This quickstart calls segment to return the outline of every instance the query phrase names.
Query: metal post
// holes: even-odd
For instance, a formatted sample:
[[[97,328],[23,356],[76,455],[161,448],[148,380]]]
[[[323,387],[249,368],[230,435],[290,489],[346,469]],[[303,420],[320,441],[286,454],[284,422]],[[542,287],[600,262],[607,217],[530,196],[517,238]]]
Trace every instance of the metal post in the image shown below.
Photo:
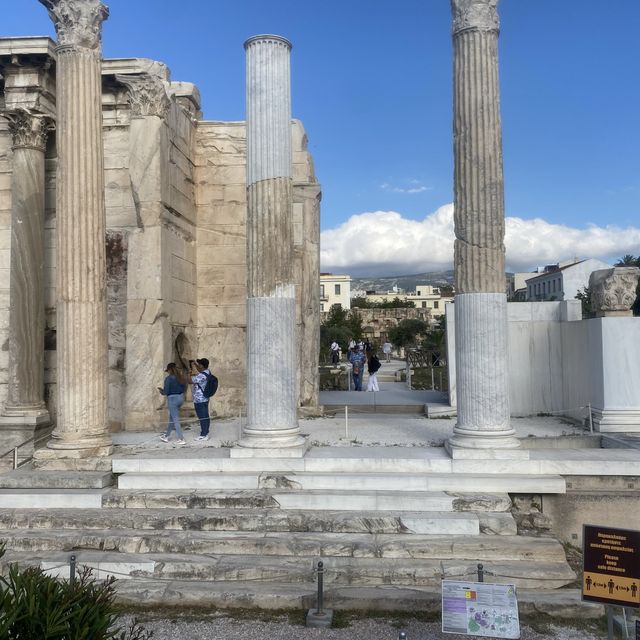
[[[605,605],[607,617],[608,640],[614,640],[614,626],[613,607],[610,605]]]
[[[349,437],[348,424],[348,405],[345,405],[345,439],[347,439],[347,441]]]
[[[440,369],[439,374],[439,391],[441,391],[443,390],[442,383],[442,372]]]
[[[434,373],[434,369],[432,365],[431,370],[431,390],[434,390],[435,388]]]
[[[483,581],[484,583],[484,575],[483,564],[479,564],[477,566],[478,582],[482,583]]]
[[[15,447],[13,450],[13,468],[14,470],[18,468],[18,447]]]
[[[593,422],[592,413],[591,402],[587,404],[588,411],[588,415],[589,423],[590,433],[593,434]]]
[[[322,561],[319,561],[317,565],[318,586],[317,597],[317,606],[316,615],[323,615],[323,576],[324,570]]]
[[[75,583],[76,577],[76,557],[75,555],[71,555],[70,560],[70,582],[72,585]]]
[[[398,636],[398,640],[407,640],[407,635],[405,631],[400,631]]]

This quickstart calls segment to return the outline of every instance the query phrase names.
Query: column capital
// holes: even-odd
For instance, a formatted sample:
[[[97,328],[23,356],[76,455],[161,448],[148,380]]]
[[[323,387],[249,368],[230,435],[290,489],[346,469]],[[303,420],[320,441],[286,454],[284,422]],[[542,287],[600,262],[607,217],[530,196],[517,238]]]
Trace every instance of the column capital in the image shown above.
[[[24,109],[17,109],[4,113],[9,123],[9,129],[12,135],[12,148],[33,148],[43,152],[45,151],[48,134],[54,127],[53,120],[49,117],[41,114],[37,114]]]
[[[150,74],[128,75],[118,73],[115,77],[117,81],[126,86],[128,90],[132,116],[157,116],[163,119],[167,118],[170,107],[170,100],[168,96],[165,82],[162,79]]]
[[[451,6],[453,18],[453,34],[454,36],[462,32],[471,30],[482,31],[499,31],[499,19],[497,11],[498,0],[451,0]]]
[[[99,0],[39,0],[47,9],[56,29],[59,45],[75,47],[99,51],[101,43],[101,24],[109,17],[109,8]]]

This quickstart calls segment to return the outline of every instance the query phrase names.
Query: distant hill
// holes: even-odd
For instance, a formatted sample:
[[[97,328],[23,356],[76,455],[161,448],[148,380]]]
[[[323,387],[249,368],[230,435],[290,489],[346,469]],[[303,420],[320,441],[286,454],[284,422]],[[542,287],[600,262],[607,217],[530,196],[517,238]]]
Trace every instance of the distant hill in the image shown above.
[[[380,292],[384,292],[392,290],[394,286],[407,292],[415,291],[417,285],[426,284],[434,286],[447,285],[452,285],[454,281],[454,270],[446,270],[409,275],[378,277],[353,277],[351,284],[351,292],[373,290]]]

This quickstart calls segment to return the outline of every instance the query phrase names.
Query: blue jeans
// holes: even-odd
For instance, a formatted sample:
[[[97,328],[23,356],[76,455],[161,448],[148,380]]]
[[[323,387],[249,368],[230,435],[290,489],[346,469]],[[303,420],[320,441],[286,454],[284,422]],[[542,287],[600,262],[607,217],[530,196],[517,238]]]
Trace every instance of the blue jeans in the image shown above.
[[[184,402],[184,394],[168,395],[167,398],[167,402],[169,414],[169,421],[166,433],[165,434],[168,439],[172,430],[175,429],[177,438],[182,441],[183,437],[183,433],[181,427],[179,416],[179,410]]]
[[[352,374],[354,386],[354,390],[357,391],[362,391],[362,370],[361,373],[357,374]]]
[[[209,401],[207,400],[203,402],[194,403],[195,412],[199,419],[200,420],[201,436],[205,436],[209,434],[210,423],[209,410]]]

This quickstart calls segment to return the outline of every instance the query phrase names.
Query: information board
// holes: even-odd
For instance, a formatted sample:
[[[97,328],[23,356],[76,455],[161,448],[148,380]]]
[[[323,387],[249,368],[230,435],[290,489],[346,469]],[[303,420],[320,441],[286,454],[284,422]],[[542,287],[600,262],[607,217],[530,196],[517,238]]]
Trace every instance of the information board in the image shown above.
[[[582,595],[582,600],[629,607],[640,607],[640,531],[618,529],[588,525],[583,526],[583,553],[584,561]]]
[[[451,581],[446,580],[442,582],[442,632],[495,638],[520,639],[520,632],[516,590],[514,585]]]

